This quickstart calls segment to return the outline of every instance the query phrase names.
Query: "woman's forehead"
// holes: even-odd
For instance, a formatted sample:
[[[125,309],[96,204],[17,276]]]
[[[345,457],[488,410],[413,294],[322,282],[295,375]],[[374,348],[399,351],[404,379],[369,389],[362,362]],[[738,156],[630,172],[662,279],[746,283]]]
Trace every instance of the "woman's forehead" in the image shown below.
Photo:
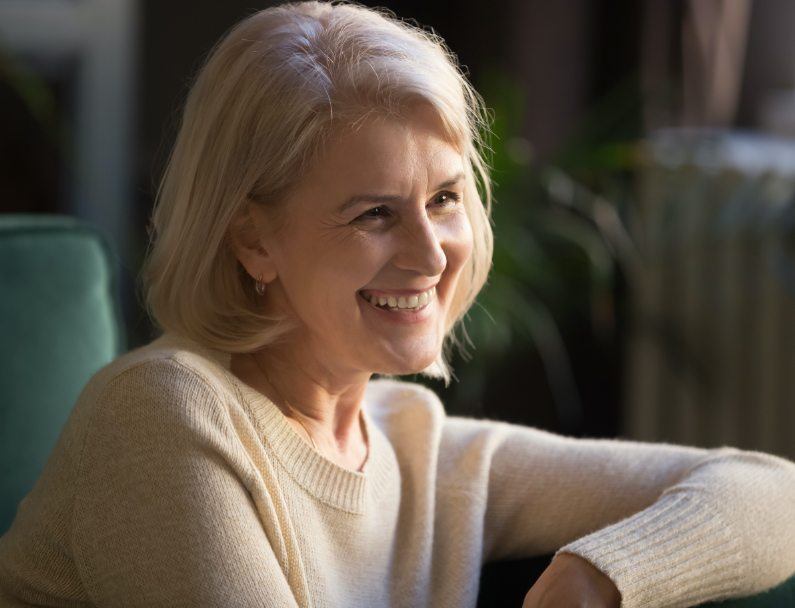
[[[390,120],[374,121],[355,130],[343,133],[333,140],[316,167],[319,175],[336,181],[343,179],[349,182],[389,180],[427,175],[435,180],[442,174],[453,174],[463,169],[463,156],[458,147],[447,140],[441,131],[421,122]]]

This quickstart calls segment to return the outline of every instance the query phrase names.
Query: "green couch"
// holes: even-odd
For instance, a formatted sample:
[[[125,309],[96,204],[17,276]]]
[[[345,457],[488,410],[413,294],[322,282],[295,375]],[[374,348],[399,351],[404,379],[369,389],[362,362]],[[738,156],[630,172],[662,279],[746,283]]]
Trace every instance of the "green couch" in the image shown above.
[[[82,387],[93,373],[127,349],[125,332],[121,324],[114,250],[101,233],[83,222],[65,216],[0,214],[0,333],[2,337],[0,385],[0,536],[9,527],[19,502],[34,484]],[[520,606],[526,592],[550,561],[551,555],[531,559],[489,564],[482,571],[478,608]],[[794,577],[782,585],[756,597],[707,605],[725,608],[795,608],[795,581]]]

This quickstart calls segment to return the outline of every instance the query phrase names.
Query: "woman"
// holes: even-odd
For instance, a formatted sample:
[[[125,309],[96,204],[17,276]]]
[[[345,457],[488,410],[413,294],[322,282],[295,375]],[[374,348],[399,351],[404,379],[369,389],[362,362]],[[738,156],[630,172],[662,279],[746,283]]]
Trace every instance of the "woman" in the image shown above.
[[[0,542],[0,585],[9,606],[474,606],[483,562],[555,552],[555,558],[526,596],[524,606],[685,606],[716,598],[753,594],[782,582],[795,571],[795,463],[763,453],[613,440],[576,439],[502,422],[448,416],[432,390],[393,377],[418,372],[450,380],[447,358],[457,325],[487,279],[492,249],[489,182],[478,133],[486,121],[482,101],[463,76],[442,41],[387,14],[352,4],[309,2],[272,7],[244,19],[213,50],[191,90],[153,218],[152,246],[143,274],[149,311],[165,333],[100,370],[85,387],[38,484],[20,505],[13,526]]]

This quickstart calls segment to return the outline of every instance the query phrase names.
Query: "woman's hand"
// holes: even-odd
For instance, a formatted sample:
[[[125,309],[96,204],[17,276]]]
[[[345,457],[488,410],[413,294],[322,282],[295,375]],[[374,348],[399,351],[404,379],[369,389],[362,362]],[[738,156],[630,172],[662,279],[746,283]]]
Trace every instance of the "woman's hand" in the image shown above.
[[[619,608],[621,604],[621,595],[612,580],[586,560],[574,554],[561,553],[554,557],[550,564],[533,585],[525,597],[522,608]]]

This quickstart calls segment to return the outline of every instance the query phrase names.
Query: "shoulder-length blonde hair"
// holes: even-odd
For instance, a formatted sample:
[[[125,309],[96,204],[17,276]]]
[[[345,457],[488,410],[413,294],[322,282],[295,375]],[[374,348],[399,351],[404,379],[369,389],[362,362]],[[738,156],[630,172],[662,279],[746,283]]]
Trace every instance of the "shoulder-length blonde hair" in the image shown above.
[[[443,347],[436,361],[420,373],[450,382],[451,371],[447,359],[454,345],[464,346],[454,332],[488,278],[492,259],[491,186],[486,157],[490,120],[485,104],[458,67],[457,59],[439,36],[398,19],[390,10],[366,8],[354,2],[290,2],[254,13],[233,27],[210,52],[188,95],[180,128],[159,188],[149,229],[150,243],[141,273],[145,307],[159,329],[182,335],[206,346],[230,352],[250,352],[284,337],[294,326],[293,319],[266,317],[259,308],[252,281],[232,252],[227,234],[232,221],[251,199],[275,212],[284,196],[322,152],[323,145],[336,129],[349,127],[374,111],[396,114],[410,103],[421,101],[434,107],[448,136],[464,153],[467,179],[463,198],[474,236],[474,251],[452,298]]]

